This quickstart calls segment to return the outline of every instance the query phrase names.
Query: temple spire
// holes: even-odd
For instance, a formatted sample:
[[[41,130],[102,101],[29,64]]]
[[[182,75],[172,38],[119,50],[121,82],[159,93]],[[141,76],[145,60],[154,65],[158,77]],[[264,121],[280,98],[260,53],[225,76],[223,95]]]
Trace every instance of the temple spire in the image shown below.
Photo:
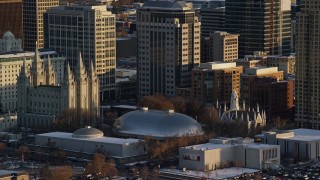
[[[233,90],[232,94],[231,95],[231,99],[230,103],[231,101],[230,109],[231,111],[235,111],[240,109],[239,106],[239,98],[236,90]]]

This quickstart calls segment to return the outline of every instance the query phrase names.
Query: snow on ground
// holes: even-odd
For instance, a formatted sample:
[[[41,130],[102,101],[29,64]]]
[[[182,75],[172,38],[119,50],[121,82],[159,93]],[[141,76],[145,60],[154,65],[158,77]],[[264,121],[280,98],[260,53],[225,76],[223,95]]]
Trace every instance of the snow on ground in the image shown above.
[[[182,170],[176,169],[160,169],[160,173],[163,173],[175,175],[187,177],[208,177],[208,174],[210,177],[208,178],[213,179],[222,179],[231,178],[237,176],[239,176],[245,173],[254,173],[259,171],[260,170],[246,168],[230,167],[232,168],[228,168],[211,171],[207,172],[199,171],[198,172],[196,171],[188,170],[183,172]]]

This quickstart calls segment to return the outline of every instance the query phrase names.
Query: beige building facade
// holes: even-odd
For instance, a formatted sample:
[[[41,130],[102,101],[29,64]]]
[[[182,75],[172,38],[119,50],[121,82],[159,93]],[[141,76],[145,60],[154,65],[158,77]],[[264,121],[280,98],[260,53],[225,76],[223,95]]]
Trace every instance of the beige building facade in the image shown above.
[[[236,166],[255,169],[267,169],[271,167],[276,165],[280,165],[280,146],[276,145],[259,144],[253,143],[253,139],[245,138],[247,139],[239,138],[219,138],[215,139],[211,139],[209,143],[183,147],[179,149],[179,167],[193,170],[208,171],[219,169],[230,166]]]
[[[155,1],[147,1],[142,7],[138,9],[137,18],[138,42],[138,89],[140,97],[159,93],[168,96],[172,97],[176,95],[176,88],[189,87],[191,84],[191,69],[199,65],[200,61],[200,23],[191,4],[180,1]]]
[[[61,6],[52,8],[45,13],[44,18],[45,48],[54,49],[66,56],[70,64],[72,70],[76,67],[78,59],[78,52],[81,51],[83,57],[84,65],[89,68],[91,61],[96,70],[100,83],[100,92],[104,92],[104,97],[108,99],[112,97],[115,90],[115,78],[116,56],[116,40],[115,19],[115,15],[108,11],[106,5],[89,5],[79,5]]]
[[[4,112],[12,111],[12,112],[17,110],[17,78],[23,65],[24,59],[27,67],[30,67],[35,56],[35,52],[25,52],[27,53],[6,54],[0,55],[0,95],[1,111]],[[62,82],[64,72],[64,68],[63,68],[66,58],[54,51],[42,51],[44,52],[39,52],[39,56],[45,65],[48,63],[48,59],[50,59],[51,63],[56,74],[57,82],[59,84],[63,83]]]
[[[236,61],[238,58],[238,39],[239,35],[237,34],[230,34],[226,32],[217,31],[210,35],[210,37],[212,40],[212,55],[211,57],[213,58],[212,61],[233,62]]]
[[[67,109],[86,110],[97,115],[99,114],[99,81],[91,62],[90,69],[86,69],[83,63],[81,54],[79,54],[79,59],[74,71],[72,72],[68,63],[65,68],[65,71],[61,85],[57,83],[57,77],[50,60],[46,65],[40,59],[38,51],[36,51],[34,60],[32,63],[30,68],[28,68],[25,61],[24,62],[19,75],[17,84],[18,88],[18,102],[17,106],[18,112],[18,125],[24,127],[30,127],[43,128],[52,125],[56,115],[59,115],[62,111]]]
[[[43,48],[44,42],[43,21],[43,15],[45,11],[53,7],[58,6],[59,6],[59,0],[24,0],[23,3],[23,26],[24,46],[24,50],[29,51],[35,51],[34,46],[35,48],[35,42],[39,42],[38,43],[39,48]]]

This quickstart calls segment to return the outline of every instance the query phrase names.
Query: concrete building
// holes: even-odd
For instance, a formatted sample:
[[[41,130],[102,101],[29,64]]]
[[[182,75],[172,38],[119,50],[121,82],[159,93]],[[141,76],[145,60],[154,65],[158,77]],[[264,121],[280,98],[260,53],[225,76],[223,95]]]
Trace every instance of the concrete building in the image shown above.
[[[212,50],[211,48],[212,54],[212,59],[209,60],[211,61],[216,61],[229,62],[233,62],[237,60],[238,58],[238,34],[230,34],[226,32],[221,32],[217,31],[210,35],[210,37],[212,40]]]
[[[181,87],[191,87],[191,70],[200,64],[200,23],[191,5],[182,1],[156,1],[152,0],[146,2],[142,7],[138,9],[137,19],[138,39],[138,89],[140,97],[159,93],[167,96],[174,97],[176,94],[176,88]]]
[[[133,160],[139,156],[145,156],[146,152],[145,144],[143,140],[129,138],[129,139],[106,137],[104,136],[103,132],[95,128],[88,126],[84,128],[79,129],[72,133],[60,132],[53,132],[35,135],[35,145],[46,148],[51,148],[53,147],[65,151],[69,151],[78,153],[89,154],[94,154],[98,151],[105,152],[109,158],[114,158],[117,163],[127,163],[127,161]]]
[[[4,112],[13,111],[11,112],[17,111],[17,78],[19,75],[24,59],[26,62],[26,67],[30,67],[35,56],[35,52],[25,52],[27,53],[4,54],[0,56],[0,95],[1,111]],[[44,50],[39,52],[40,58],[44,63],[46,67],[49,58],[56,74],[57,82],[59,84],[63,83],[62,82],[64,71],[64,66],[66,58],[57,53],[58,52],[48,50]]]
[[[239,59],[236,61],[236,65],[238,66],[242,66],[244,70],[248,68],[252,68],[255,67],[260,66],[262,62],[261,61],[261,60],[252,59],[244,58],[243,59]]]
[[[266,66],[269,67],[278,67],[279,71],[283,71],[286,74],[295,74],[296,70],[296,60],[295,56],[269,56],[267,57]]]
[[[319,88],[320,84],[320,80],[318,77],[320,76],[319,57],[320,59],[319,44],[319,40],[320,34],[318,33],[320,22],[320,14],[318,13],[320,9],[319,2],[318,0],[303,0],[301,7],[301,13],[298,14],[297,23],[296,48],[296,56],[297,60],[296,65],[296,110],[295,119],[299,124],[300,127],[304,127],[311,128],[320,129],[320,104],[318,103],[320,98]]]
[[[84,64],[87,68],[89,68],[91,60],[97,72],[100,82],[100,91],[103,95],[104,99],[109,99],[114,96],[115,86],[116,49],[115,19],[115,15],[108,11],[106,5],[99,5],[95,6],[90,4],[87,5],[81,5],[63,6],[52,8],[45,13],[44,20],[45,47],[54,49],[58,52],[66,56],[70,63],[71,68],[73,69],[77,66],[78,53],[80,50],[83,56]]]
[[[258,169],[267,169],[271,167],[280,165],[280,146],[278,145],[259,144],[253,143],[253,139],[247,138],[219,138],[215,139],[211,139],[209,143],[183,147],[179,149],[179,167],[188,169],[204,171],[217,170],[215,169],[233,166],[238,166],[247,168]]]
[[[233,34],[240,34],[239,39],[239,57],[242,58],[246,55],[251,54],[255,51],[262,51],[267,52],[271,55],[290,55],[291,35],[291,0],[263,0],[259,1],[245,0],[226,0],[226,31]]]
[[[256,67],[254,68],[248,68],[241,76],[241,98],[246,101],[247,105],[251,106],[255,106],[257,103],[265,110],[268,120],[279,117],[286,119],[293,119],[294,95],[294,82],[289,80],[284,82],[283,77],[283,72],[277,70],[277,67],[268,68],[264,67]]]
[[[279,145],[281,150],[281,157],[286,158],[297,158],[298,161],[319,160],[320,158],[320,130],[315,130],[307,129],[299,128],[301,129],[296,129],[284,131],[278,131],[266,132],[260,135],[255,136],[256,141],[268,144]]]
[[[14,113],[8,112],[8,113],[1,115],[0,116],[0,131],[4,131],[9,130],[9,129],[14,127],[17,126],[17,114],[15,111]]]
[[[0,54],[3,54],[13,52],[19,52],[23,51],[22,48],[22,44],[21,39],[16,39],[14,35],[9,31],[7,31],[3,36],[2,40],[1,38],[0,41]]]
[[[18,118],[19,126],[33,128],[45,128],[51,126],[56,116],[66,109],[87,110],[93,114],[99,115],[99,81],[92,63],[89,69],[84,68],[82,57],[80,53],[77,65],[74,71],[72,72],[68,63],[65,68],[65,72],[63,77],[63,81],[60,86],[57,82],[56,74],[54,70],[50,58],[46,66],[41,60],[36,47],[35,57],[30,68],[26,64],[26,60],[24,62],[17,80],[18,102],[17,100]]]
[[[240,75],[243,71],[243,67],[237,67],[235,61],[234,63],[213,62],[201,63],[199,67],[192,70],[192,75],[191,96],[203,100],[208,103],[212,103],[213,104],[218,101],[223,102],[230,102],[230,95],[234,90],[240,93]]]
[[[258,77],[273,77],[277,79],[277,81],[282,81],[284,76],[282,71],[278,71],[278,68],[276,67],[254,67],[252,68],[247,68],[241,76],[240,96],[241,98],[242,99],[246,101],[247,103],[250,102],[250,93],[251,83]]]
[[[0,3],[0,37],[1,37],[8,31],[12,32],[18,39],[23,39],[23,29],[22,24],[23,16],[22,11],[23,13],[22,3],[23,5],[22,0],[1,0]]]
[[[44,12],[49,9],[56,6],[59,6],[59,0],[24,0],[23,3],[23,30],[24,50],[29,51],[35,51],[35,42],[38,42],[39,49],[44,47],[44,29],[43,31],[44,25],[43,16]]]

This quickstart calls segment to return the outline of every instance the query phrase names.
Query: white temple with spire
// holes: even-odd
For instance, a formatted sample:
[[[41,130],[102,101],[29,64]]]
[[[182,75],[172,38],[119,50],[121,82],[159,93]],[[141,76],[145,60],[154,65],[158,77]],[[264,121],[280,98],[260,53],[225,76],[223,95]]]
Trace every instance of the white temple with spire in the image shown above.
[[[242,103],[242,107],[240,107],[239,102],[239,98],[238,93],[234,90],[231,95],[230,105],[230,109],[227,105],[225,101],[223,107],[219,106],[219,102],[217,100],[216,109],[218,110],[220,122],[221,121],[229,122],[238,120],[242,121],[247,122],[249,131],[252,127],[264,127],[266,124],[266,114],[264,110],[259,107],[259,104],[256,105],[256,108],[252,108],[248,107],[246,108],[244,100]]]
[[[79,53],[77,65],[72,72],[69,63],[66,63],[62,82],[58,84],[56,73],[49,58],[45,64],[40,58],[38,48],[36,48],[35,56],[30,68],[27,67],[25,60],[17,80],[18,104],[17,102],[18,118],[18,125],[24,127],[36,127],[43,128],[51,126],[56,116],[57,116],[63,111],[67,109],[86,110],[97,115],[99,114],[99,80],[92,62],[88,70],[83,64],[82,57],[80,51]]]

